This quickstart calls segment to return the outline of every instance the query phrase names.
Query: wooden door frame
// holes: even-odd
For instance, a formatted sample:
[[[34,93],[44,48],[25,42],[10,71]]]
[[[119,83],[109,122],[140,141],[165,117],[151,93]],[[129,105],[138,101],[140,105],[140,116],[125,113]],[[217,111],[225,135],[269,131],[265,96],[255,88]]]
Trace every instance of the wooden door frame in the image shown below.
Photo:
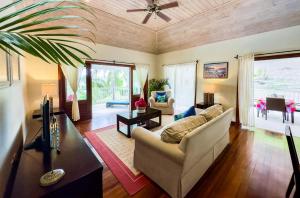
[[[133,72],[136,68],[137,67],[133,64],[113,63],[101,61],[96,61],[92,60],[94,61],[87,61],[85,62],[87,71],[86,83],[87,87],[87,100],[81,101],[83,100],[78,101],[79,105],[80,113],[81,120],[87,120],[92,118],[92,75],[91,71],[92,67],[92,64],[96,64],[100,65],[111,66],[126,67],[130,69],[130,73],[129,77],[130,85],[129,84],[130,92],[129,100],[130,100],[129,106],[130,110],[136,109],[135,108],[134,103],[136,99],[140,98],[140,94],[136,95],[133,94]],[[64,110],[69,115],[71,115],[71,110],[72,102],[66,102],[66,80],[63,74],[62,70],[60,66],[58,66],[58,72],[59,94],[59,107]],[[148,75],[147,78],[144,88],[144,97],[145,101],[148,101]],[[80,108],[80,106],[84,106],[86,108]]]
[[[300,57],[300,53],[283,53],[279,52],[277,53],[268,53],[264,55],[265,54],[259,54],[254,57],[254,61],[259,61],[270,60],[279,59],[292,58],[296,58]],[[236,106],[236,122],[239,126],[241,123],[240,123],[239,106],[239,96],[238,92],[239,84],[239,75],[238,73],[237,82],[237,90],[236,97],[237,95]],[[236,58],[238,59],[238,55]]]
[[[136,68],[134,64],[118,63],[111,62],[99,61],[94,60],[90,61],[86,61],[86,65],[90,65],[90,68],[92,68],[92,64],[104,65],[105,66],[110,66],[125,67],[129,68],[129,85],[130,91],[129,100],[132,101],[133,96],[133,70],[137,69]],[[129,102],[129,108],[131,109],[133,108],[132,103],[132,102]],[[90,80],[92,83],[92,73],[90,76]]]

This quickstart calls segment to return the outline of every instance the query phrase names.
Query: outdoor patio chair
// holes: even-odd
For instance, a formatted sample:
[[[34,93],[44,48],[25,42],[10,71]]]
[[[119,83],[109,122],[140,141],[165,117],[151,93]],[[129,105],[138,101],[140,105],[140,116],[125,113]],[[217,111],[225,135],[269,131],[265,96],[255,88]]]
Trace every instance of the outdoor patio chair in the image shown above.
[[[287,113],[286,108],[285,99],[283,98],[275,98],[267,97],[266,100],[266,106],[265,119],[267,120],[269,110],[270,111],[277,111],[282,112],[283,119],[283,123],[285,122],[286,118],[286,111]]]

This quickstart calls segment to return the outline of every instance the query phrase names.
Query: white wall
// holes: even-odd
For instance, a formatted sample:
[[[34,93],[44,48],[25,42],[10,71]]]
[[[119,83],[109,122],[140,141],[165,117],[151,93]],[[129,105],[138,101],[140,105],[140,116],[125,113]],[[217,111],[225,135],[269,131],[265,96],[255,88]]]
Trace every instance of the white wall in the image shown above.
[[[199,60],[197,78],[198,80],[197,101],[203,101],[203,92],[212,91],[215,93],[215,101],[221,103],[227,107],[236,107],[237,80],[238,66],[237,60],[233,58],[236,54],[243,55],[249,53],[257,53],[281,51],[297,49],[300,49],[300,41],[299,37],[300,33],[300,26],[297,26],[279,30],[231,40],[224,41],[192,48],[158,55],[157,59],[158,77],[163,77],[162,67],[161,66],[165,64],[171,64],[189,62]],[[229,75],[228,79],[220,80],[203,79],[203,64],[213,62],[221,62],[224,61],[229,61]]]
[[[57,65],[53,64],[49,64],[33,56],[27,55],[25,59],[27,80],[28,98],[29,102],[26,110],[29,115],[33,112],[32,111],[38,108],[41,100],[42,94],[41,89],[41,85],[45,83],[54,83],[58,86],[58,69]],[[79,41],[88,45],[97,52],[96,53],[90,52],[90,56],[94,59],[103,60],[122,62],[132,63],[139,64],[150,64],[150,69],[149,74],[150,78],[157,76],[156,69],[156,55],[152,54],[110,46],[99,44],[95,45],[87,42]],[[55,105],[58,106],[58,96],[54,100]]]
[[[12,86],[4,88],[0,88],[0,197],[2,197],[11,166],[10,162],[12,155],[12,145],[16,138],[19,133],[26,133],[25,121],[24,104],[25,98],[23,93],[24,93],[24,67],[21,67],[21,75],[22,81],[16,82]],[[12,1],[8,0],[2,0],[0,3],[0,8]],[[2,15],[5,13],[0,13]]]
[[[237,77],[237,60],[233,58],[237,54],[241,55],[249,53],[271,52],[294,49],[300,49],[300,40],[297,35],[300,35],[300,26],[298,26],[284,29],[255,35],[201,46],[183,50],[157,55],[125,49],[99,44],[95,45],[85,42],[94,49],[96,53],[90,52],[91,58],[102,60],[113,60],[122,62],[137,63],[143,63],[150,64],[150,78],[162,78],[163,74],[162,65],[189,62],[199,60],[197,77],[198,81],[197,102],[203,101],[203,91],[211,91],[215,92],[215,101],[221,103],[227,107],[236,107]],[[38,108],[41,98],[41,84],[46,83],[57,83],[57,66],[48,64],[34,57],[30,56],[25,58],[27,80],[28,98],[29,103],[27,110],[29,115],[33,110]],[[229,61],[229,75],[228,79],[220,80],[213,80],[203,79],[203,63],[218,62],[221,61]],[[55,102],[58,104],[58,97]]]

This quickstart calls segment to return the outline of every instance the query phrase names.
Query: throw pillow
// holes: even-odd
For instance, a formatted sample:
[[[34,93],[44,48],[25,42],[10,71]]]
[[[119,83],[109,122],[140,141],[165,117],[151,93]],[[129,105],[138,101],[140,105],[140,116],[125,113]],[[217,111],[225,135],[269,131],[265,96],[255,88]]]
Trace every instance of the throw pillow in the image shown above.
[[[202,115],[208,120],[206,121],[209,121],[222,114],[223,112],[223,107],[220,105],[215,105],[213,106],[212,106],[206,109],[199,114]]]
[[[195,107],[193,106],[191,106],[188,110],[184,112],[184,117],[188,117],[194,115],[196,115]]]
[[[186,111],[182,113],[175,115],[174,118],[175,121],[179,120],[183,118],[191,116],[196,115],[196,112],[194,106],[191,107]]]
[[[181,114],[174,115],[174,121],[180,120],[180,119],[184,118],[184,113],[179,113]]]
[[[161,95],[163,96],[157,96],[157,102],[159,103],[163,103],[167,102],[166,95]]]
[[[204,116],[200,115],[195,115],[197,116],[192,116],[185,118],[182,119],[169,125],[164,128],[162,133],[161,134],[161,140],[168,143],[180,143],[180,142],[185,135],[191,132],[198,127],[206,123],[207,121]]]
[[[167,96],[166,92],[162,91],[160,92],[156,92],[156,98],[155,98],[158,103],[159,98],[160,100],[162,96],[163,97],[164,95],[164,100],[166,100],[162,102],[167,102]]]

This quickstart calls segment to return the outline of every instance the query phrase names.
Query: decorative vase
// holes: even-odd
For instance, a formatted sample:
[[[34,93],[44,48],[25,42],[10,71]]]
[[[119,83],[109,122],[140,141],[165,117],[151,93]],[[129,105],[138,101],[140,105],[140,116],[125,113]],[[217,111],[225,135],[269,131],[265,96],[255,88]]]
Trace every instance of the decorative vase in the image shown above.
[[[135,106],[137,110],[138,113],[145,113],[146,111],[146,109],[147,105],[144,99],[142,98],[139,99],[139,100],[135,102]]]
[[[135,107],[137,108],[137,112],[140,113],[145,113],[146,111],[146,107]]]

